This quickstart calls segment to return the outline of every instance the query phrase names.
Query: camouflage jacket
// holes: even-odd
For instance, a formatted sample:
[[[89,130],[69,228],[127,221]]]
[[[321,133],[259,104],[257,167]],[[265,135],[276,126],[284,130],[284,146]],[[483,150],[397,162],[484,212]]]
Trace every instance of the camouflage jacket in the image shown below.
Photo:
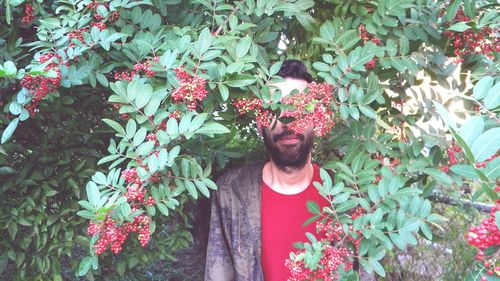
[[[260,219],[262,170],[264,163],[259,163],[241,167],[228,172],[217,181],[218,188],[212,199],[212,209],[206,261],[205,276],[206,281],[264,281],[260,260],[261,256],[261,223]]]

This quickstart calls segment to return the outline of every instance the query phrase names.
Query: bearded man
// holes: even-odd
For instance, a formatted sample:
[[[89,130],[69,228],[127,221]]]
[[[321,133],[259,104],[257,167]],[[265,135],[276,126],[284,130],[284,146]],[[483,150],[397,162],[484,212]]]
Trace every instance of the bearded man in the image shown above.
[[[238,168],[227,173],[218,180],[218,189],[212,198],[212,208],[205,274],[205,281],[243,280],[248,281],[286,281],[291,275],[290,271],[284,264],[290,252],[294,251],[292,244],[299,241],[307,242],[306,232],[315,233],[315,227],[313,223],[304,227],[303,223],[312,216],[308,211],[306,205],[306,201],[315,201],[321,207],[329,205],[312,184],[316,181],[321,181],[318,166],[312,163],[311,158],[314,124],[309,124],[300,134],[288,129],[287,125],[275,119],[276,125],[270,126],[257,125],[271,159],[265,162]],[[284,82],[273,84],[285,96],[295,90],[302,92],[313,80],[302,61],[288,60],[283,63],[278,75],[284,78]]]

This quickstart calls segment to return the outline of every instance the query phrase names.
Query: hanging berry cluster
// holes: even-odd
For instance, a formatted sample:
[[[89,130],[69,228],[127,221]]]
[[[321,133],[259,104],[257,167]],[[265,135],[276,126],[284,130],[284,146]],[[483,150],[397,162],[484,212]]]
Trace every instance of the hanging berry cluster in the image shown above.
[[[462,32],[448,30],[443,33],[449,39],[452,44],[456,58],[454,62],[458,63],[463,61],[465,56],[469,54],[482,54],[490,59],[494,59],[494,52],[500,52],[500,35],[499,37],[500,28],[491,28],[486,26],[479,29],[472,27]],[[445,25],[449,26],[461,22],[470,22],[472,18],[465,16],[463,9],[459,9],[456,15],[452,22],[446,22]]]
[[[112,214],[107,214],[104,220],[100,222],[90,222],[88,233],[91,235],[100,235],[94,246],[95,254],[103,254],[109,247],[112,252],[116,254],[122,250],[122,246],[131,231],[137,233],[139,242],[143,247],[147,246],[151,235],[150,226],[150,219],[145,213],[141,213],[134,217],[134,222],[122,222],[118,219],[113,218]],[[147,182],[140,179],[136,168],[133,167],[122,171],[121,176],[127,185],[127,190],[124,195],[131,207],[131,214],[139,212],[145,207],[151,207],[156,203],[152,196],[147,196]],[[156,173],[148,179],[149,182],[156,183],[160,181],[160,173]],[[139,163],[143,162],[139,159],[137,159]],[[145,165],[143,168],[147,168]]]
[[[101,5],[107,9],[109,9],[109,3],[99,3],[95,1],[91,1],[86,7],[90,10],[95,21],[91,22],[89,26],[94,27],[95,26],[101,31],[107,28],[107,26],[106,22],[110,23],[114,23],[118,20],[120,16],[120,12],[117,10],[110,13],[109,14],[107,19],[102,16],[98,13],[97,12],[98,7]]]
[[[120,225],[108,215],[106,217],[104,221],[100,224],[95,224],[91,222],[88,228],[88,233],[91,235],[99,235],[99,239],[93,246],[96,254],[99,255],[105,252],[109,248],[113,253],[118,254],[122,249],[122,245],[127,238],[129,233],[133,232],[137,233],[137,237],[142,247],[146,247],[149,241],[151,233],[150,228],[150,218],[143,213],[142,213],[134,217],[134,222],[126,222]],[[132,213],[139,211],[132,207]]]
[[[364,43],[371,42],[377,45],[381,45],[381,39],[373,36],[373,35],[367,32],[365,26],[361,24],[358,27],[359,36],[363,41]],[[363,66],[365,66],[365,70],[370,70],[375,68],[376,64],[376,57],[374,57]]]
[[[461,153],[462,149],[455,143],[457,142],[452,142],[452,146],[447,148],[446,151],[448,158],[447,164],[441,167],[441,170],[447,173],[449,172],[449,167],[459,163],[459,160],[463,162],[463,158]]]
[[[304,92],[292,95],[286,96],[281,99],[282,104],[289,108],[282,113],[280,118],[289,118],[294,121],[287,124],[289,129],[298,134],[302,133],[304,129],[311,124],[314,124],[314,134],[319,137],[323,137],[329,133],[334,125],[334,114],[332,110],[333,94],[332,95],[333,86],[326,83],[316,83],[314,82],[309,84]],[[275,113],[269,109],[264,108],[263,101],[259,99],[243,99],[234,100],[233,104],[241,115],[253,113],[258,124],[262,126],[271,126]]]
[[[135,64],[133,68],[134,70],[132,71],[128,71],[118,72],[114,74],[114,78],[117,80],[123,80],[130,81],[137,75],[142,71],[146,74],[146,76],[150,78],[154,76],[156,72],[150,69],[152,67],[152,63],[149,59],[142,63],[139,63],[141,62]],[[152,59],[155,63],[160,58],[156,57]]]
[[[358,238],[354,238],[344,232],[342,225],[338,222],[333,223],[331,218],[324,223],[320,221],[316,224],[319,240],[322,244],[322,251],[323,255],[320,260],[316,269],[312,270],[305,266],[302,251],[295,252],[292,259],[287,259],[285,265],[291,270],[291,276],[287,281],[313,281],[317,280],[330,281],[339,280],[340,275],[338,271],[343,265],[343,270],[347,271],[353,268],[353,257],[357,255],[358,247],[361,242],[360,231],[357,232]],[[350,215],[353,220],[365,214],[363,208],[358,208]],[[351,224],[348,231],[353,232],[353,226]]]
[[[40,56],[38,59],[40,63],[44,63],[53,58],[53,61],[46,66],[44,70],[45,71],[53,70],[56,74],[56,77],[48,77],[41,75],[32,75],[28,74],[24,76],[20,83],[21,86],[25,88],[30,95],[32,95],[31,103],[24,106],[30,113],[33,117],[37,112],[37,108],[42,99],[44,99],[48,94],[56,92],[57,88],[60,86],[61,78],[61,74],[59,70],[59,65],[63,63],[60,56],[56,54],[49,53],[45,55]]]
[[[177,79],[179,80],[179,86],[172,92],[171,96],[174,103],[182,104],[186,104],[189,110],[195,110],[199,102],[200,102],[207,96],[208,92],[206,89],[206,80],[196,75],[192,76],[186,72],[185,72],[183,68],[176,68],[175,70]]]
[[[479,250],[476,255],[476,259],[483,265],[487,274],[492,276],[500,277],[500,261],[499,252],[492,255],[485,255],[484,250],[490,247],[496,246],[500,246],[500,231],[497,226],[495,220],[495,212],[500,210],[500,203],[497,202],[497,204],[490,212],[489,217],[482,221],[480,225],[471,227],[465,236],[469,244],[478,248]],[[500,191],[500,184],[495,191]],[[481,281],[488,279],[483,276]]]
[[[442,166],[441,170],[447,173],[450,171],[450,166],[452,166],[464,162],[464,158],[463,153],[461,148],[457,143],[453,142],[452,141],[452,146],[447,148],[446,150],[447,156],[447,164]],[[481,168],[485,168],[489,162],[500,156],[500,149],[497,153],[485,160],[481,162],[477,162],[474,164],[476,168],[480,169]]]
[[[25,24],[30,24],[34,21],[35,17],[34,14],[34,10],[32,4],[28,3],[25,4],[25,9],[24,16],[21,21]]]

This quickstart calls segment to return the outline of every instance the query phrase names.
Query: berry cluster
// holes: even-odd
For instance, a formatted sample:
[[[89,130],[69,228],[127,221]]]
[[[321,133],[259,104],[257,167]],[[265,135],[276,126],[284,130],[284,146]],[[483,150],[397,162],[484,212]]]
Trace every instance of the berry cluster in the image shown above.
[[[452,142],[452,146],[447,148],[446,151],[448,158],[447,165],[441,166],[441,170],[445,172],[449,172],[449,167],[459,163],[459,160],[463,162],[463,158],[461,154],[462,150],[456,143],[457,142]],[[457,157],[458,154],[458,159]]]
[[[94,26],[98,28],[101,31],[105,29],[106,29],[107,26],[105,22],[91,22],[90,25],[91,27],[95,27]]]
[[[181,118],[181,112],[178,110],[177,110],[173,111],[173,112],[169,114],[169,118],[174,118],[178,120]],[[164,129],[166,129],[166,120],[164,126],[163,130]]]
[[[441,170],[447,173],[450,171],[450,166],[452,166],[463,162],[464,158],[461,147],[455,142],[452,142],[452,146],[447,148],[446,150],[447,156],[447,164],[442,166]],[[489,162],[500,156],[500,149],[496,154],[481,162],[478,162],[474,164],[476,168],[485,168]]]
[[[358,238],[354,238],[344,232],[342,225],[338,222],[334,223],[330,219],[323,223],[320,220],[316,225],[318,236],[323,245],[322,248],[323,255],[318,263],[318,267],[314,270],[306,267],[302,258],[301,252],[296,252],[293,259],[289,259],[284,263],[291,271],[292,277],[287,281],[311,280],[339,280],[339,276],[338,269],[342,264],[345,272],[353,268],[352,258],[357,252],[359,244],[361,243],[361,232],[357,231]],[[366,213],[363,208],[357,208],[350,213],[352,221]],[[349,232],[353,232],[353,225],[349,225]]]
[[[495,212],[500,209],[500,203],[495,207],[493,207],[490,213],[490,217],[482,221],[481,225],[471,227],[466,235],[468,243],[482,250],[492,246],[500,245],[500,231],[496,225],[495,218]]]
[[[113,108],[113,109],[119,112],[121,108],[124,104],[118,103],[113,103],[111,104]],[[129,114],[125,113],[122,114],[121,113],[119,117],[124,120],[128,120],[130,118]]]
[[[150,218],[143,213],[135,217],[133,222],[127,222],[121,225],[116,221],[112,219],[110,215],[106,216],[105,220],[100,224],[95,224],[91,222],[88,228],[88,233],[91,235],[99,235],[99,239],[94,246],[95,253],[98,255],[103,253],[109,247],[113,253],[117,254],[122,250],[122,246],[130,232],[135,232],[142,247],[147,246],[151,235],[150,228]],[[134,212],[138,210],[134,209],[131,211]]]
[[[129,71],[119,72],[114,74],[114,78],[117,80],[122,80],[131,81],[135,75],[138,75],[140,71],[145,71],[143,72],[147,75],[145,76],[151,77],[153,76],[157,73],[150,69],[152,66],[152,64],[150,60],[145,61],[147,62],[141,63],[137,63],[134,65],[134,69],[133,71]],[[155,58],[152,60],[155,61]]]
[[[363,41],[364,43],[372,41],[371,42],[377,45],[381,45],[381,39],[373,36],[373,35],[367,32],[365,27],[364,27],[361,23],[358,27],[359,36]],[[370,70],[375,68],[376,64],[376,58],[372,58],[372,59],[365,64],[364,63],[365,69],[366,70]]]
[[[101,31],[105,29],[106,29],[107,25],[106,26],[106,21],[109,23],[113,23],[117,21],[118,20],[120,16],[120,12],[117,10],[109,13],[108,16],[107,20],[97,12],[98,7],[102,5],[104,7],[108,10],[109,8],[109,3],[99,3],[95,1],[91,1],[86,7],[91,11],[93,17],[96,21],[90,23],[90,27],[96,26]]]
[[[88,30],[88,28],[86,27],[82,27],[84,28],[77,29],[68,33],[68,36],[71,43],[69,43],[69,47],[73,48],[73,47],[77,46],[72,41],[73,39],[77,40],[81,42],[84,42],[83,33],[87,32]]]
[[[61,79],[61,74],[58,67],[61,62],[61,58],[57,55],[52,54],[48,53],[50,54],[40,56],[39,61],[41,64],[53,58],[55,60],[46,66],[45,71],[54,70],[56,74],[56,77],[46,77],[42,75],[37,75],[33,76],[28,74],[24,76],[20,83],[22,87],[27,89],[28,93],[32,95],[31,103],[24,106],[30,113],[33,117],[37,111],[37,107],[41,101],[43,99],[49,94],[55,92],[60,85]]]
[[[31,24],[35,18],[34,14],[34,10],[32,4],[28,3],[25,6],[25,11],[24,16],[21,21],[25,24]]]
[[[191,76],[181,68],[175,69],[177,79],[179,80],[179,84],[178,88],[173,91],[171,95],[174,103],[181,103],[186,104],[189,110],[195,110],[197,106],[198,102],[200,102],[207,96],[208,92],[205,88],[206,86],[206,80],[198,76]]]
[[[329,244],[323,244],[322,249],[323,255],[319,262],[316,271],[306,267],[303,259],[297,259],[293,260],[287,259],[285,265],[291,270],[291,276],[287,281],[312,281],[319,280],[328,281],[339,280],[339,274],[337,271],[342,264],[345,272],[352,269],[353,265],[348,257],[352,255],[352,252],[346,248],[342,247],[336,247]]]
[[[499,277],[500,275],[500,264],[498,260],[498,258],[494,258],[493,256],[489,256],[485,255],[483,251],[478,251],[476,255],[476,258],[484,267],[487,275],[492,276]],[[486,281],[489,279],[485,276],[482,276],[480,280],[481,281]]]
[[[488,256],[482,251],[488,248],[494,246],[500,246],[500,231],[497,226],[495,220],[495,212],[500,209],[500,203],[496,203],[498,204],[491,210],[488,218],[482,221],[481,225],[471,227],[468,232],[465,236],[469,244],[474,246],[478,248],[479,250],[476,256],[477,260],[481,262],[485,268],[488,275],[494,275],[498,277],[500,276],[500,260],[498,259],[498,255],[494,256]],[[483,276],[481,280],[486,280],[486,277]]]
[[[236,108],[240,115],[244,115],[252,112],[255,117],[257,124],[264,126],[269,126],[273,118],[274,113],[270,110],[263,107],[263,100],[255,98],[252,99],[242,98],[234,101],[233,104]]]
[[[494,57],[493,52],[500,52],[500,38],[499,34],[500,30],[499,28],[484,27],[480,29],[472,28],[468,29],[463,32],[452,31],[450,30],[445,31],[444,35],[451,41],[454,49],[454,54],[456,57],[455,62],[458,63],[463,61],[465,55],[472,54],[482,54],[491,59]],[[451,23],[449,22],[444,23],[448,26],[460,22],[468,22],[472,20],[465,15],[463,9],[460,9]]]
[[[333,86],[326,83],[319,84],[314,82],[309,84],[307,88],[303,93],[287,96],[282,99],[283,104],[292,106],[293,110],[288,110],[283,113],[283,117],[290,117],[295,120],[288,126],[293,132],[300,133],[309,125],[314,123],[314,132],[316,136],[320,137],[324,136],[330,132],[334,125],[334,114],[332,110],[333,95],[332,94]]]
[[[150,61],[146,61],[145,63],[138,63],[135,65],[134,66],[134,70],[136,73],[140,71],[144,71],[145,73],[148,77],[152,77],[155,73],[155,72],[149,69],[153,66],[152,65]]]
[[[159,146],[159,141],[157,140],[156,133],[151,133],[147,135],[146,138],[147,140],[154,141],[156,146]]]
[[[304,92],[292,95],[286,96],[281,99],[281,103],[289,108],[282,113],[281,118],[289,118],[294,121],[288,123],[288,128],[298,134],[302,133],[304,129],[311,124],[314,124],[314,130],[315,135],[320,137],[324,136],[330,132],[334,124],[334,114],[331,105],[333,101],[332,85],[325,83],[319,84],[314,82],[309,84]],[[233,104],[241,115],[253,112],[255,116],[257,123],[262,126],[270,126],[274,117],[275,113],[272,111],[263,107],[263,101],[259,99],[243,99],[234,100]]]
[[[143,182],[140,179],[137,173],[137,172],[136,168],[130,168],[122,171],[121,176],[125,181],[127,183],[133,184],[142,185]]]

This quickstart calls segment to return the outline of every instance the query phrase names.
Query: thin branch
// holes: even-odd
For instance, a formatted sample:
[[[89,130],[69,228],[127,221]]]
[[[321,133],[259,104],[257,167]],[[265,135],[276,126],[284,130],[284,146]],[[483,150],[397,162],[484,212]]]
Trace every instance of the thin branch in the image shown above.
[[[216,36],[217,36],[222,32],[223,28],[229,21],[232,16],[240,9],[239,6],[235,6],[235,7],[231,12],[227,18],[225,20],[219,27],[213,35]],[[242,4],[246,1],[244,0],[243,0],[239,2]]]

